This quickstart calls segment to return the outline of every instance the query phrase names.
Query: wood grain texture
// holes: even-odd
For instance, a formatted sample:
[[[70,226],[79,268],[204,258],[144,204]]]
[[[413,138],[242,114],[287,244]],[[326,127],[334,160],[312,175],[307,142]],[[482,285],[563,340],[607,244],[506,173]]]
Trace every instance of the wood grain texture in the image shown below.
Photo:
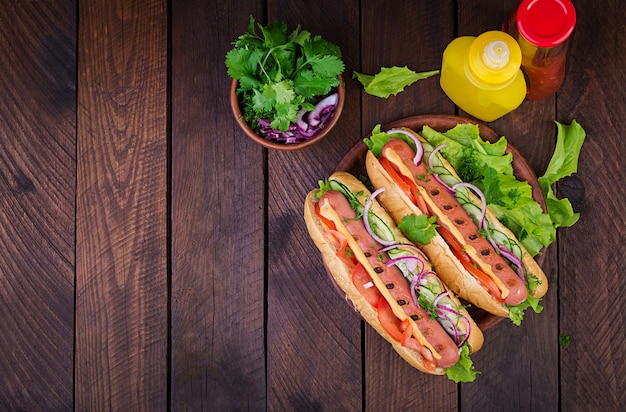
[[[558,98],[558,111],[565,123],[575,119],[585,128],[587,135],[580,157],[578,175],[558,186],[559,193],[572,197],[581,215],[580,221],[573,227],[562,231],[559,237],[559,287],[561,303],[559,333],[570,336],[571,344],[561,348],[561,389],[563,410],[581,411],[590,410],[621,410],[626,404],[626,352],[623,341],[626,334],[626,317],[622,308],[626,303],[626,206],[626,175],[623,159],[626,148],[624,136],[626,105],[623,98],[626,83],[624,72],[626,65],[626,29],[623,22],[625,15],[623,2],[615,0],[602,3],[602,20],[593,4],[586,2],[576,2],[579,19],[572,41],[566,74],[566,81]]]
[[[478,368],[482,373],[474,384],[461,386],[460,404],[463,410],[554,410],[558,409],[558,355],[558,330],[556,321],[558,312],[558,292],[556,266],[556,244],[547,251],[547,256],[542,267],[549,281],[548,294],[540,301],[544,309],[539,315],[527,309],[522,325],[518,327],[507,321],[485,334],[485,346],[474,358]],[[537,175],[542,174],[553,151],[556,129],[554,124],[556,97],[537,102],[525,101],[514,111],[488,124],[503,136],[525,156]],[[458,35],[478,35],[485,31],[499,29],[504,19],[519,2],[513,1],[504,2],[492,0],[483,2],[479,5],[468,2],[459,2],[458,21]]]
[[[268,152],[268,290],[267,295],[268,371],[268,410],[316,410],[321,411],[362,410],[361,323],[351,307],[339,296],[326,275],[317,250],[308,236],[303,217],[304,199],[307,193],[316,187],[318,180],[328,176],[341,155],[360,137],[358,114],[359,102],[357,90],[349,76],[359,63],[359,10],[354,3],[323,0],[311,3],[275,1],[268,2],[268,21],[281,20],[293,29],[299,23],[313,34],[319,35],[340,47],[346,64],[347,101],[341,117],[332,132],[319,144],[298,152]]]
[[[382,67],[405,66],[418,72],[441,69],[441,54],[446,45],[453,38],[454,21],[452,13],[453,1],[427,2],[402,1],[398,2],[375,1],[364,4],[362,15],[363,72],[374,74]],[[366,344],[366,388],[377,388],[366,392],[367,410],[457,410],[457,386],[445,377],[426,375],[414,369],[393,352],[392,348],[371,329],[367,329],[365,334]],[[363,93],[362,119],[365,135],[377,124],[382,124],[408,116],[433,113],[453,113],[454,106],[439,87],[439,75],[416,82],[397,95],[383,99]],[[431,16],[439,16],[435,20]]]
[[[172,13],[172,328],[171,404],[175,410],[264,410],[266,400],[264,330],[264,294],[265,178],[263,149],[248,139],[238,127],[229,108],[229,80],[223,59],[235,39],[247,30],[250,13],[262,19],[262,11],[257,2],[248,1],[228,3],[210,0],[202,2],[174,2]]]
[[[117,2],[85,1],[79,7],[79,46],[78,105],[76,256],[76,385],[75,406],[77,410],[100,409],[129,410],[163,410],[167,405],[167,283],[167,32],[168,10],[166,1]]]
[[[422,80],[385,100],[365,94],[353,71],[370,74],[394,65],[424,71],[439,68],[444,47],[457,35],[475,35],[498,28],[518,0],[348,1],[295,2],[284,0],[252,1],[22,1],[0,0],[0,367],[0,411],[27,410],[395,411],[399,410],[474,411],[618,411],[626,407],[626,353],[624,349],[626,289],[625,148],[626,5],[623,1],[575,2],[579,17],[571,43],[564,86],[556,95],[539,102],[525,101],[517,110],[487,125],[504,135],[525,156],[538,176],[544,172],[555,146],[556,121],[568,124],[575,118],[587,131],[577,174],[556,185],[557,195],[569,197],[581,220],[571,228],[559,228],[557,242],[548,249],[543,267],[551,284],[540,314],[528,313],[521,327],[505,322],[486,332],[483,349],[471,357],[481,374],[474,383],[457,385],[445,378],[421,374],[402,361],[334,289],[302,219],[305,194],[330,174],[343,155],[377,124],[416,114],[464,114],[443,94],[438,77]],[[261,23],[279,19],[319,34],[341,47],[346,65],[347,98],[342,116],[332,133],[318,145],[294,153],[268,151],[248,140],[231,115],[224,57],[234,39],[247,28],[250,13]],[[558,346],[561,334],[571,337],[570,345]]]
[[[391,2],[377,0],[363,3],[362,16],[362,72],[368,74],[377,74],[382,67],[405,66],[417,72],[436,70],[441,69],[441,57],[446,45],[453,38],[454,26],[453,1],[419,2],[405,0]],[[362,123],[365,133],[369,133],[376,124],[382,124],[408,116],[426,114],[454,114],[454,105],[447,97],[439,85],[439,75],[409,85],[401,92],[384,99],[362,92]]]
[[[0,7],[0,173],[0,330],[0,410],[30,410],[38,405],[57,410],[71,410],[73,399],[74,257],[74,215],[76,59],[75,50],[76,28],[75,22],[76,12],[74,2],[54,2],[42,3],[1,1]]]

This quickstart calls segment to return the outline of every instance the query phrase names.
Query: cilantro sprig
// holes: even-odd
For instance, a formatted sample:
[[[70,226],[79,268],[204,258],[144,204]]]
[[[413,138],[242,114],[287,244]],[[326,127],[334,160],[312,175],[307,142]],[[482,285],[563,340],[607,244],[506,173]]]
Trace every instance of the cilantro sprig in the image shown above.
[[[240,97],[243,118],[253,129],[258,128],[257,119],[270,119],[272,128],[286,131],[290,124],[297,122],[297,114],[301,109],[313,110],[316,98],[329,94],[332,88],[339,85],[338,75],[342,73],[345,68],[339,47],[303,29],[299,25],[289,34],[285,23],[276,21],[265,25],[257,24],[251,15],[248,30],[233,43],[234,47],[227,53],[225,62],[229,76],[239,82],[238,93]],[[256,30],[257,25],[261,33]]]
[[[419,215],[407,215],[399,222],[398,227],[411,241],[425,245],[429,244],[431,239],[436,235],[436,228],[438,227],[436,215],[429,217],[425,214]]]

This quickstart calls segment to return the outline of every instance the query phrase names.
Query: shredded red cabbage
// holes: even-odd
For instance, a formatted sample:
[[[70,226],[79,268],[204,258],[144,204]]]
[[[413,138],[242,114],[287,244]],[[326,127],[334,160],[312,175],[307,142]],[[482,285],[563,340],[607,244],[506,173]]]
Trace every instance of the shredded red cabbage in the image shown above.
[[[260,133],[268,140],[289,144],[300,143],[313,137],[325,127],[329,123],[333,116],[338,103],[338,93],[333,93],[320,100],[315,106],[315,110],[309,111],[302,110],[297,114],[298,118],[297,122],[290,125],[287,131],[283,131],[271,128],[271,121],[266,119],[258,119],[257,121],[260,127]]]

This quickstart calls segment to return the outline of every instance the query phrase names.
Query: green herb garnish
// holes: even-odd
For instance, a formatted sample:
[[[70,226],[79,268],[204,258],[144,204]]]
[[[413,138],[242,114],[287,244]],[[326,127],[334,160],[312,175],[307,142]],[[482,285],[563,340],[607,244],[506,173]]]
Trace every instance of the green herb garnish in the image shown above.
[[[316,98],[329,94],[332,88],[339,85],[338,75],[342,73],[345,68],[339,47],[298,27],[288,35],[286,23],[280,22],[272,22],[265,26],[258,24],[261,34],[257,33],[254,17],[250,16],[248,31],[240,36],[234,43],[234,48],[227,53],[225,62],[230,77],[239,81],[239,86],[237,92],[240,96],[243,118],[253,128],[258,127],[255,119],[270,119],[272,128],[286,131],[290,124],[297,122],[297,113],[302,109],[313,110]]]
[[[429,244],[431,239],[436,235],[437,219],[436,215],[429,218],[425,213],[420,215],[405,215],[398,225],[398,227],[412,242],[416,242],[424,245]]]

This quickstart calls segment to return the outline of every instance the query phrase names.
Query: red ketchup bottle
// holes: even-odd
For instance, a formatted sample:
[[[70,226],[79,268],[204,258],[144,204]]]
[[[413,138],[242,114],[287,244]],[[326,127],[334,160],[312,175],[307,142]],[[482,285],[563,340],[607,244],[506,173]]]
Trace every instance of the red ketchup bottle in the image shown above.
[[[565,71],[565,64],[569,38],[574,28],[576,21],[576,13],[573,5],[570,0],[522,0],[515,12],[503,23],[503,29],[517,40],[522,52],[522,62],[521,67],[527,79],[527,98],[533,100],[539,100],[554,94],[563,83]]]

